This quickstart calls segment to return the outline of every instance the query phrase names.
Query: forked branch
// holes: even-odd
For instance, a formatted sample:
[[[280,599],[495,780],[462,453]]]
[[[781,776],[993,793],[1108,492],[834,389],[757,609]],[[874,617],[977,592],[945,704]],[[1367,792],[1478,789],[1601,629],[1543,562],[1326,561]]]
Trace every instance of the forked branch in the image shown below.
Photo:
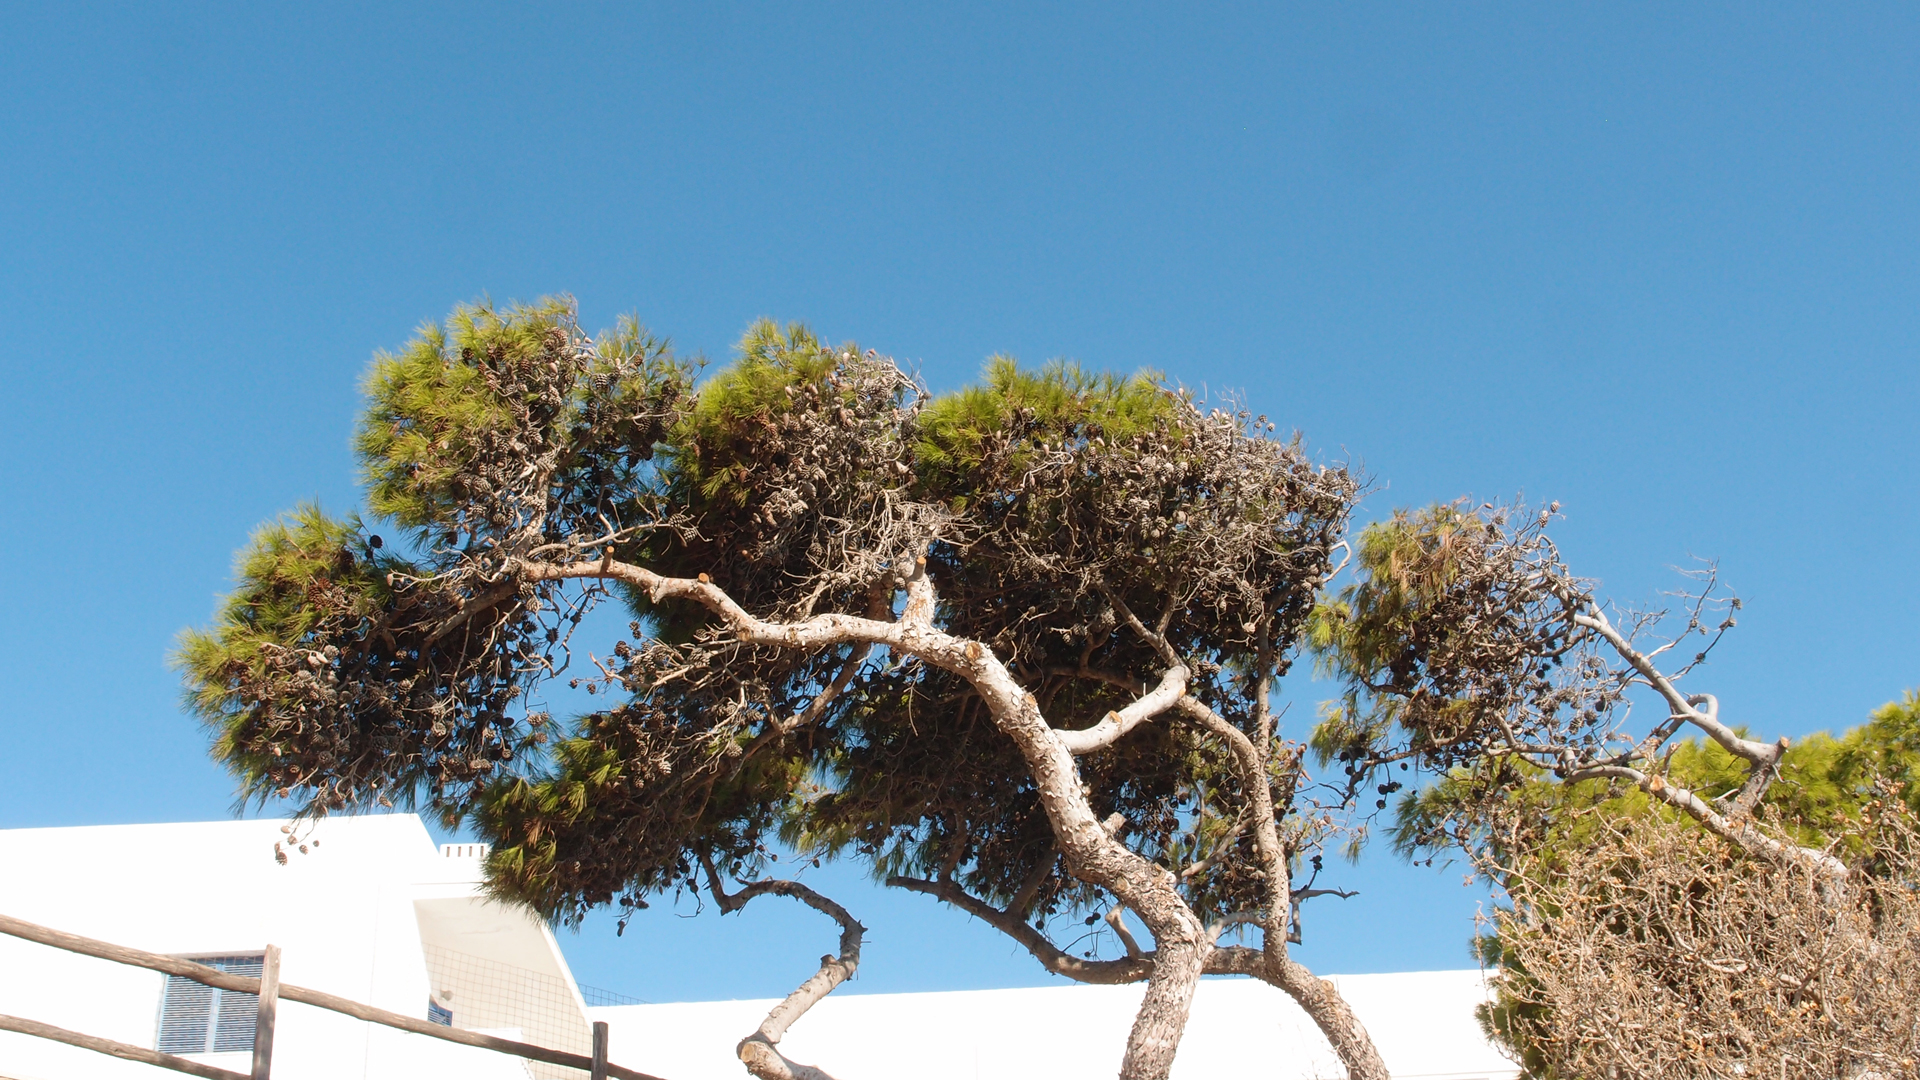
[[[1575,614],[1573,622],[1595,632],[1665,700],[1673,716],[1700,729],[1729,752],[1760,768],[1770,769],[1777,764],[1787,745],[1784,739],[1773,744],[1744,739],[1732,728],[1719,721],[1717,705],[1707,696],[1682,694],[1669,677],[1658,669],[1650,657],[1636,648],[1596,606],[1591,613]]]
[[[1117,960],[1091,960],[1071,955],[1058,947],[1041,932],[1015,914],[1002,910],[971,894],[954,882],[893,876],[885,882],[890,886],[933,896],[965,911],[1013,939],[1031,954],[1050,972],[1084,983],[1112,985],[1142,981],[1152,973],[1152,955],[1144,953]]]

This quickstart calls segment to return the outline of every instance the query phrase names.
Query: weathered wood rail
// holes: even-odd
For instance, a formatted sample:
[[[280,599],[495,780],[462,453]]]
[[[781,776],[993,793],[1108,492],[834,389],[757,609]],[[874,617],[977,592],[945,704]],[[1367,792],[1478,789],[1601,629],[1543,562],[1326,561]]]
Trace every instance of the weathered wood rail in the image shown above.
[[[594,1051],[592,1057],[440,1025],[324,992],[279,982],[280,949],[269,945],[260,978],[233,974],[177,957],[143,951],[49,928],[0,914],[0,933],[70,952],[163,972],[219,989],[257,995],[259,1003],[251,1076],[157,1051],[70,1031],[36,1021],[0,1014],[0,1029],[32,1035],[213,1080],[270,1080],[272,1044],[278,1000],[293,1001],[423,1036],[585,1071],[595,1080],[658,1080],[662,1078],[607,1062],[608,1032],[605,1022],[593,1023]]]

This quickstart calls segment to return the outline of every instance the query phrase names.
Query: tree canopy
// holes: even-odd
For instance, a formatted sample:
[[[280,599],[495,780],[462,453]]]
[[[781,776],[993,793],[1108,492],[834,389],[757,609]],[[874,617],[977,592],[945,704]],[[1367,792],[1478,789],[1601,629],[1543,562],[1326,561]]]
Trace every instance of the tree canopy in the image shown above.
[[[1288,954],[1333,842],[1357,843],[1416,775],[1444,777],[1438,789],[1401,796],[1402,844],[1498,839],[1522,810],[1592,788],[1633,789],[1738,849],[1790,862],[1838,889],[1853,871],[1843,857],[1756,817],[1789,758],[1721,719],[1715,697],[1679,689],[1734,621],[1710,569],[1677,612],[1618,611],[1569,570],[1546,533],[1556,510],[1460,503],[1398,513],[1349,538],[1362,480],[1234,402],[1210,406],[1155,372],[1124,376],[994,358],[978,384],[936,398],[886,356],[762,320],[711,375],[630,319],[596,339],[581,331],[570,302],[464,307],[372,366],[355,444],[374,524],[305,506],[262,528],[238,559],[236,588],[207,629],[186,634],[179,653],[191,701],[246,798],[284,800],[306,815],[414,801],[491,840],[489,888],[559,920],[691,890],[730,911],[764,894],[797,898],[840,924],[840,947],[738,1049],[757,1077],[825,1077],[778,1052],[785,1029],[857,967],[863,930],[851,912],[797,880],[771,876],[774,850],[859,860],[890,885],[937,897],[1003,931],[1054,973],[1086,982],[1147,982],[1121,1070],[1131,1080],[1166,1076],[1202,974],[1246,974],[1280,987],[1313,1019],[1356,1080],[1387,1076],[1373,1041],[1338,992]],[[1311,731],[1289,732],[1274,707],[1282,678],[1312,658],[1345,692]],[[1102,947],[1075,955],[1066,942],[1105,919]],[[1634,696],[1652,696],[1665,715],[1635,726]],[[578,689],[594,706],[555,718],[556,700]],[[624,633],[585,618],[608,603],[624,615]],[[1866,761],[1875,751],[1835,746],[1831,761]],[[1838,792],[1809,783],[1798,797],[1817,802]],[[1717,749],[1687,750],[1683,728]]]
[[[1438,780],[1400,798],[1393,839],[1409,857],[1459,848],[1509,899],[1480,947],[1502,974],[1486,1023],[1537,1077],[1660,1074],[1826,1076],[1910,1071],[1920,1049],[1910,1015],[1920,980],[1920,909],[1912,900],[1916,699],[1891,704],[1846,736],[1763,742],[1722,719],[1716,696],[1682,689],[1736,621],[1739,600],[1721,593],[1712,566],[1696,574],[1698,587],[1671,611],[1606,611],[1568,570],[1545,531],[1550,512],[1532,519],[1454,506],[1398,515],[1363,534],[1357,578],[1317,618],[1326,663],[1348,690],[1316,738],[1323,753],[1372,762],[1397,745],[1413,751]],[[1660,708],[1650,721],[1632,719],[1642,694]]]
[[[1669,609],[1616,609],[1571,572],[1546,530],[1555,512],[1456,504],[1400,513],[1362,532],[1354,578],[1316,613],[1313,634],[1326,670],[1346,687],[1314,740],[1321,756],[1366,769],[1408,754],[1438,780],[1400,799],[1395,842],[1409,856],[1457,847],[1506,894],[1482,953],[1501,969],[1488,1026],[1538,1076],[1635,1075],[1890,1075],[1912,1071],[1920,1040],[1908,1019],[1920,982],[1916,954],[1920,906],[1913,904],[1913,700],[1886,708],[1867,728],[1842,738],[1761,741],[1721,715],[1720,699],[1697,686],[1708,657],[1737,622],[1740,599],[1726,594],[1711,563],[1693,572],[1694,587]]]
[[[179,653],[193,702],[247,797],[285,799],[310,814],[416,799],[491,839],[490,887],[558,919],[679,889],[708,890],[727,907],[764,892],[811,893],[764,879],[771,844],[862,859],[891,882],[951,902],[1009,932],[1052,970],[1089,981],[1150,981],[1129,1050],[1127,1075],[1164,1075],[1198,975],[1223,970],[1265,976],[1299,996],[1362,1075],[1382,1075],[1369,1039],[1337,996],[1284,954],[1296,899],[1290,868],[1328,834],[1340,796],[1288,818],[1305,754],[1276,731],[1271,701],[1338,557],[1360,483],[1242,409],[1208,408],[1152,372],[1128,377],[994,358],[979,384],[936,400],[886,357],[763,321],[747,332],[736,359],[709,376],[631,321],[595,341],[580,331],[566,301],[507,308],[465,307],[371,367],[356,445],[371,511],[397,538],[307,506],[263,528],[239,560],[237,587],[208,629],[187,634]],[[1104,912],[1124,957],[1072,956],[1053,939],[1049,919],[1080,921]],[[629,609],[629,634],[608,643],[576,639],[584,614],[610,600]],[[545,702],[555,679],[604,697],[606,706],[556,721]],[[778,1033],[741,1053],[762,1076],[802,1069],[771,1050]],[[1217,943],[1227,928],[1263,926],[1261,951]],[[1137,944],[1123,913],[1145,922],[1152,945]]]

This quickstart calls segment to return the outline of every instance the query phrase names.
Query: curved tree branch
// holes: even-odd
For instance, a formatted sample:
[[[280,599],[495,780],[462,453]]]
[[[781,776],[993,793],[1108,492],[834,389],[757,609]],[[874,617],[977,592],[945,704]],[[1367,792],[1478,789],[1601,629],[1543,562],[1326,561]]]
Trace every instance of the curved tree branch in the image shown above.
[[[1386,1066],[1364,1025],[1338,992],[1288,955],[1287,947],[1294,904],[1288,860],[1278,836],[1264,748],[1256,746],[1246,734],[1196,697],[1185,695],[1176,703],[1181,713],[1226,743],[1231,751],[1254,833],[1256,853],[1265,874],[1265,909],[1243,920],[1258,923],[1262,930],[1262,962],[1257,976],[1287,993],[1310,1016],[1348,1068],[1350,1080],[1389,1080]]]
[[[1600,765],[1568,773],[1566,782],[1602,778],[1627,780],[1648,794],[1686,813],[1709,831],[1749,851],[1777,859],[1789,859],[1809,865],[1836,882],[1843,880],[1850,874],[1846,864],[1827,852],[1784,842],[1759,829],[1749,814],[1723,815],[1691,789],[1672,784],[1663,777],[1626,766]]]
[[[709,856],[702,854],[702,864],[709,877],[709,888],[723,912],[736,912],[756,896],[771,894],[794,898],[834,919],[842,927],[838,955],[822,955],[820,969],[773,1008],[755,1031],[739,1042],[736,1052],[749,1072],[761,1080],[833,1080],[832,1076],[821,1069],[792,1061],[779,1052],[778,1044],[792,1024],[820,1000],[853,975],[858,966],[865,928],[845,908],[800,882],[788,880],[763,880],[745,884],[737,893],[727,893]]]
[[[1152,977],[1129,1037],[1121,1075],[1139,1080],[1161,1080],[1169,1073],[1196,987],[1214,948],[1203,923],[1180,894],[1176,877],[1112,837],[1093,811],[1073,757],[1048,723],[1037,701],[992,650],[981,643],[947,633],[932,624],[933,584],[917,566],[908,610],[916,616],[891,622],[834,613],[790,623],[768,622],[755,617],[702,574],[697,579],[671,578],[629,563],[604,559],[558,564],[515,562],[515,571],[533,580],[617,579],[645,591],[655,603],[679,597],[708,608],[742,643],[802,649],[852,642],[880,644],[961,676],[975,688],[998,730],[1012,741],[1025,761],[1063,860],[1076,878],[1109,891],[1144,921],[1156,940]]]
[[[1078,730],[1055,729],[1055,736],[1070,753],[1079,756],[1107,747],[1131,731],[1139,724],[1169,709],[1185,694],[1190,672],[1186,665],[1176,664],[1167,669],[1156,687],[1120,710],[1112,711],[1092,727]]]
[[[1596,632],[1665,699],[1672,714],[1699,728],[1729,752],[1747,761],[1758,769],[1772,770],[1789,745],[1784,737],[1776,743],[1765,743],[1747,739],[1719,720],[1717,702],[1709,696],[1686,696],[1654,664],[1652,658],[1635,648],[1597,607],[1592,614],[1575,614],[1573,621]],[[1707,710],[1699,708],[1700,703],[1709,705]]]
[[[1089,960],[1073,956],[1058,948],[1043,934],[1020,917],[989,904],[952,882],[893,876],[886,880],[887,885],[936,897],[975,916],[1013,939],[1030,953],[1050,972],[1084,983],[1108,985],[1138,982],[1148,978],[1152,971],[1152,957],[1144,953],[1117,960]]]
[[[1104,918],[1124,947],[1129,958],[1139,958],[1146,955],[1124,922],[1125,906],[1120,904],[1116,904],[1105,913]]]
[[[1128,984],[1145,980],[1153,975],[1155,952],[1138,950],[1138,943],[1125,938],[1130,955],[1120,960],[1089,960],[1068,955],[1029,923],[968,893],[954,882],[893,876],[887,879],[887,885],[932,896],[959,907],[1004,933],[1025,948],[1049,971],[1078,982],[1100,985]],[[1203,974],[1262,976],[1263,964],[1259,950],[1241,946],[1225,946],[1210,950]]]

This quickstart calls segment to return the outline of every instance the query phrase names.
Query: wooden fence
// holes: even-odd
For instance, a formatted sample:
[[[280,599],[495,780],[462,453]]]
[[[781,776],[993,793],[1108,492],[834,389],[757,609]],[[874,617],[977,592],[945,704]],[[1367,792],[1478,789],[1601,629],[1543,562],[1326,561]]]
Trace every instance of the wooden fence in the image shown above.
[[[85,938],[0,914],[0,933],[75,953],[163,972],[219,989],[257,995],[259,1001],[251,1074],[242,1074],[155,1050],[76,1032],[32,1020],[0,1014],[0,1029],[39,1037],[212,1080],[269,1080],[278,1001],[298,1002],[416,1034],[588,1072],[593,1080],[661,1080],[653,1076],[608,1062],[608,1025],[594,1022],[592,1057],[444,1026],[330,994],[279,982],[280,949],[268,945],[261,975],[257,978],[233,974],[187,960]]]

